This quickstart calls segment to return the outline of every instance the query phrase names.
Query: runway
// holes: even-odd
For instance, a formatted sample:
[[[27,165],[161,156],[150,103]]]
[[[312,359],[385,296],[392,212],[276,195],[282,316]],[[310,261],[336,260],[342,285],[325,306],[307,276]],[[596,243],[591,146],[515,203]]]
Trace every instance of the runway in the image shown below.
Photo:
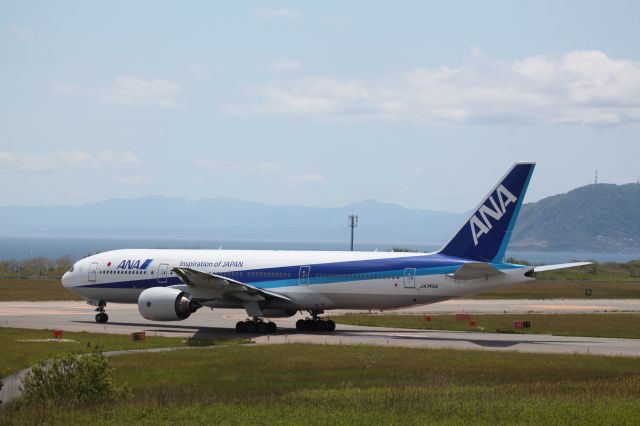
[[[574,353],[610,355],[640,356],[640,339],[593,338],[589,337],[567,337],[537,334],[514,334],[397,329],[352,326],[339,324],[334,333],[302,333],[295,330],[295,322],[301,315],[288,318],[273,319],[279,326],[278,334],[251,336],[256,344],[287,343],[365,344],[433,348],[447,348],[548,353]],[[249,335],[235,333],[235,322],[246,318],[245,312],[240,310],[219,309],[211,310],[204,308],[186,320],[178,322],[152,322],[140,317],[136,305],[109,304],[107,308],[110,318],[107,324],[95,324],[93,307],[81,302],[1,302],[0,307],[0,326],[37,329],[61,329],[67,331],[82,331],[127,334],[137,331],[145,331],[149,334],[173,337],[245,337]],[[540,312],[553,313],[640,312],[640,301],[632,300],[585,299],[537,300],[465,300],[459,299],[431,305],[399,310],[394,313],[536,313]],[[345,313],[345,311],[332,311],[331,314]]]

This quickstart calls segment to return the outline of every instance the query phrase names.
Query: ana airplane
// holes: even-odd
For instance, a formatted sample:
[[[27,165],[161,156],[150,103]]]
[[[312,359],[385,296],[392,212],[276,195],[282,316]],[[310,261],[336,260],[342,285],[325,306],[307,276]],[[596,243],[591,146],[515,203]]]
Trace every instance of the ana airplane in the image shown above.
[[[470,295],[490,289],[532,280],[535,272],[583,265],[588,263],[574,263],[536,267],[507,263],[502,261],[534,168],[535,163],[516,163],[482,201],[463,225],[442,249],[433,253],[286,251],[202,250],[128,249],[110,251],[90,256],[77,262],[62,278],[63,286],[87,299],[89,304],[96,306],[96,321],[102,323],[109,321],[105,309],[107,302],[122,303],[137,303],[140,314],[146,319],[160,321],[184,320],[202,307],[245,309],[249,318],[236,324],[237,331],[272,332],[277,329],[275,324],[262,318],[290,317],[299,311],[308,311],[311,316],[296,323],[298,330],[333,331],[336,323],[319,317],[328,309],[367,309],[386,310],[433,303],[453,298]]]

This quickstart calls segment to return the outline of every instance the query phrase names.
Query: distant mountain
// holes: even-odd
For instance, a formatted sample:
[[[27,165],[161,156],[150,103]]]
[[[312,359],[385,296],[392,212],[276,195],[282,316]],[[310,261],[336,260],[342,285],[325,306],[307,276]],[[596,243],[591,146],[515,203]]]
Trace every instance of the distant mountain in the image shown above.
[[[534,203],[524,205],[514,231],[510,246],[512,250],[576,251],[605,252],[640,252],[640,184],[615,185],[611,184],[594,184],[575,189],[567,193],[546,198]]]
[[[242,240],[315,241],[344,241],[348,235],[347,218],[348,214],[358,214],[360,218],[357,231],[358,241],[400,243],[405,242],[438,243],[447,239],[452,230],[464,220],[463,216],[451,213],[404,208],[398,205],[380,203],[373,200],[368,200],[338,208],[327,208],[292,205],[275,206],[226,198],[219,198],[195,201],[178,198],[153,197],[134,199],[114,199],[78,206],[28,207],[0,207],[0,236],[13,237],[21,236],[34,237],[107,237],[184,238]]]
[[[326,208],[295,205],[276,206],[225,198],[192,201],[180,198],[147,197],[135,199],[112,199],[80,206],[22,207],[0,207],[0,237],[103,237],[217,240],[332,242],[345,241],[348,237],[347,218],[348,214],[358,214],[360,218],[357,231],[357,242],[385,243],[389,246],[405,243],[440,244],[446,241],[468,216],[463,214],[405,208],[397,205],[368,200],[342,207]],[[514,250],[605,252],[640,252],[640,184],[617,185],[599,184],[586,186],[523,206],[509,249]]]

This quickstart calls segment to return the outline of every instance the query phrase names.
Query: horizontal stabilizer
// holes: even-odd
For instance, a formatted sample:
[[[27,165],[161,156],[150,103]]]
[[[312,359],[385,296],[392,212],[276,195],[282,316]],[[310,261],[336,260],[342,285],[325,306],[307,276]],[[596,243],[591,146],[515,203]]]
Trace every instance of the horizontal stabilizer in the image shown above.
[[[546,265],[538,266],[534,267],[534,272],[543,272],[547,271],[563,269],[576,267],[588,265],[592,264],[592,262],[572,262],[574,263],[569,263],[550,265]]]
[[[447,275],[457,280],[487,279],[494,276],[502,275],[504,273],[489,264],[485,263],[468,262],[463,264],[462,266],[453,273]]]

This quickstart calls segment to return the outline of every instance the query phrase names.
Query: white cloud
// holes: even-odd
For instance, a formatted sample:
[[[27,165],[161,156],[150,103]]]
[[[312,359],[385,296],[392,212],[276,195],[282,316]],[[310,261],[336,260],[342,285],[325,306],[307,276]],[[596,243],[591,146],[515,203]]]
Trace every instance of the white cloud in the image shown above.
[[[0,151],[0,168],[6,170],[22,173],[44,173],[59,172],[79,170],[100,170],[114,168],[121,168],[140,164],[141,162],[135,154],[130,151],[117,152],[106,150],[95,153],[91,153],[75,150],[69,151],[57,151],[44,154],[32,155],[28,154],[14,153]]]
[[[415,193],[413,186],[407,185],[397,185],[399,186],[395,186],[392,188],[394,192],[401,194],[410,194]]]
[[[135,174],[133,175],[129,175],[119,176],[115,178],[115,181],[123,185],[130,186],[134,186],[147,184],[151,183],[152,179],[149,176],[140,174]]]
[[[215,172],[222,172],[244,174],[257,174],[266,178],[268,176],[275,178],[287,185],[297,187],[308,185],[326,184],[327,180],[324,176],[316,172],[303,170],[303,173],[289,173],[283,164],[276,162],[267,161],[253,162],[244,162],[220,160],[213,160],[206,158],[201,158],[193,161],[193,164],[204,169],[209,169]]]
[[[350,17],[338,15],[331,15],[333,16],[328,16],[324,18],[324,22],[330,25],[332,25],[338,27],[345,27],[350,24],[351,24],[352,20]]]
[[[284,168],[281,163],[273,162],[261,162],[257,164],[257,170],[264,172],[276,173],[281,172],[285,169]]]
[[[272,60],[268,65],[268,69],[272,71],[290,71],[299,70],[303,68],[302,63],[294,59],[284,57],[280,57]]]
[[[286,8],[260,8],[255,10],[255,13],[259,18],[271,20],[276,19],[296,19],[302,16],[302,11]]]
[[[420,68],[389,76],[369,79],[353,79],[311,76],[272,83],[253,91],[253,99],[225,106],[225,111],[237,115],[301,115],[320,120],[370,120],[406,121],[442,125],[496,125],[529,124],[538,125],[571,124],[595,126],[640,123],[640,63],[630,60],[609,58],[605,53],[598,51],[574,51],[560,57],[537,55],[514,61],[496,61],[486,57],[476,49],[470,61],[461,66],[442,66],[430,68]]]
[[[84,90],[77,86],[67,83],[60,82],[52,84],[51,88],[52,91],[57,94],[69,96],[76,96],[85,94],[87,90]]]
[[[285,89],[271,87],[263,90],[266,102],[263,106],[266,112],[271,111],[278,113],[301,115],[318,115],[329,114],[337,112],[339,105],[338,101],[328,97],[318,96],[308,93],[297,93],[289,91]]]
[[[54,83],[51,88],[54,92],[61,95],[74,96],[87,96],[92,98],[101,103],[129,106],[153,106],[165,108],[174,108],[179,106],[176,98],[181,92],[181,87],[176,83],[163,79],[145,79],[133,76],[123,75],[116,78],[116,79],[109,87],[97,87],[83,88],[79,86],[67,83]]]
[[[35,34],[33,30],[26,28],[13,25],[8,28],[9,34],[15,38],[25,41],[29,41],[34,40]]]
[[[213,160],[206,158],[201,158],[194,161],[194,165],[204,168],[213,169],[218,171],[233,172],[244,172],[279,173],[285,169],[282,164],[275,162],[266,162],[268,161],[254,163],[250,162],[222,161]]]
[[[117,78],[111,86],[98,95],[98,99],[100,102],[124,105],[148,105],[171,108],[178,106],[174,96],[179,94],[181,90],[180,86],[175,83],[162,79],[144,79],[125,75]]]
[[[316,173],[305,173],[301,174],[295,174],[286,176],[286,181],[290,184],[294,186],[302,186],[312,184],[326,184],[327,180],[324,176]]]
[[[203,80],[207,78],[208,76],[208,70],[206,66],[197,62],[193,61],[187,62],[187,66],[193,77],[199,80]]]

